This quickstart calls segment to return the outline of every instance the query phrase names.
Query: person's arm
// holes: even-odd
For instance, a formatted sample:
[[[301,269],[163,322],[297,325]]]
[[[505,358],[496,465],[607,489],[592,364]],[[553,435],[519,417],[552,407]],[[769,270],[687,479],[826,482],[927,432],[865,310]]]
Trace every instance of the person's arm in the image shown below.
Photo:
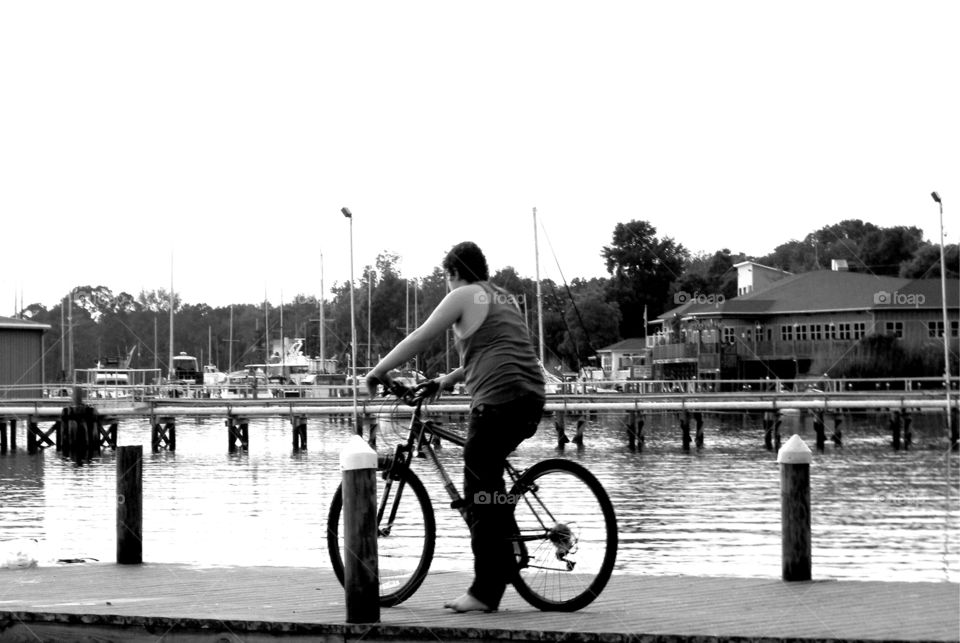
[[[458,288],[447,295],[422,325],[413,331],[399,343],[371,369],[367,376],[368,389],[375,390],[377,384],[391,370],[401,366],[410,359],[427,348],[434,339],[439,336],[461,318],[464,308],[464,294]]]
[[[464,380],[465,378],[465,372],[462,366],[453,371],[438,378],[441,390],[448,389],[452,389],[454,385]]]

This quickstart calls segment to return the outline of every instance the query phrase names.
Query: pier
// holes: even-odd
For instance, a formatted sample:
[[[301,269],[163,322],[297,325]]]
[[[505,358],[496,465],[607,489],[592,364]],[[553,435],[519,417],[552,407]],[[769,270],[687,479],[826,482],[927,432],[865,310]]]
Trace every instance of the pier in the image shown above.
[[[702,643],[745,640],[841,642],[903,641],[908,642],[957,641],[960,636],[960,587],[955,583],[917,583],[820,581],[789,583],[775,579],[629,575],[615,574],[605,592],[594,604],[576,613],[543,613],[530,607],[509,587],[498,614],[455,614],[442,608],[443,601],[462,592],[470,576],[456,572],[433,572],[418,593],[400,606],[382,610],[379,624],[347,624],[343,591],[329,569],[296,567],[201,567],[167,564],[140,565],[80,564],[0,572],[0,640],[251,641],[269,640],[398,642],[403,641],[518,641]]]
[[[94,388],[76,389],[73,398],[47,398],[31,400],[0,399],[0,453],[16,449],[18,428],[23,425],[28,453],[52,447],[80,458],[95,454],[103,448],[116,448],[123,421],[148,420],[152,429],[152,450],[176,450],[177,420],[196,418],[223,418],[228,450],[247,450],[250,439],[248,427],[250,419],[276,417],[289,419],[294,450],[307,448],[307,429],[310,419],[331,418],[352,422],[356,411],[359,432],[375,430],[376,418],[384,413],[401,418],[410,416],[408,408],[386,398],[360,397],[356,409],[350,399],[338,395],[331,397],[248,397],[223,399],[210,395],[171,398],[147,394],[125,397],[101,397]],[[624,440],[632,450],[643,450],[645,419],[653,415],[673,414],[683,450],[705,446],[704,415],[739,413],[761,416],[762,438],[769,451],[780,448],[780,426],[783,413],[800,413],[813,418],[817,449],[823,450],[827,441],[827,423],[832,423],[831,441],[841,447],[844,414],[872,412],[889,416],[878,421],[878,432],[890,433],[893,449],[909,449],[912,443],[910,428],[913,414],[946,413],[948,401],[942,389],[901,384],[893,388],[876,386],[873,390],[844,390],[838,385],[833,392],[791,386],[789,390],[692,391],[658,392],[651,385],[646,392],[609,390],[604,392],[549,395],[544,412],[553,419],[559,447],[567,443],[583,446],[585,423],[602,415],[619,417],[624,429]],[[431,414],[463,421],[469,411],[469,398],[455,394],[430,405]],[[960,441],[960,396],[950,399],[950,441],[956,447]]]

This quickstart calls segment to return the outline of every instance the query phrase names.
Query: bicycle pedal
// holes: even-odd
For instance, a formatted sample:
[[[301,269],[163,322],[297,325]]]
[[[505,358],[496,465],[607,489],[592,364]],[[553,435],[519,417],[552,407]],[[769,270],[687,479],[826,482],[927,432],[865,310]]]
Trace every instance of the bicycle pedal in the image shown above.
[[[450,503],[450,507],[453,509],[458,510],[466,506],[466,500],[462,498],[458,498],[460,499],[455,500]]]

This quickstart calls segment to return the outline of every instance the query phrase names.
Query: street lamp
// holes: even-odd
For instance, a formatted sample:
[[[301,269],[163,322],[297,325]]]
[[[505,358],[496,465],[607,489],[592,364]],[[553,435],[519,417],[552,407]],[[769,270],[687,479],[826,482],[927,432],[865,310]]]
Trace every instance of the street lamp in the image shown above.
[[[350,305],[351,339],[351,365],[353,384],[352,388],[353,404],[354,427],[358,434],[360,433],[358,417],[358,392],[357,369],[356,364],[357,360],[356,339],[355,311],[353,282],[354,278],[353,243],[353,226],[352,213],[346,206],[341,209],[342,215],[350,220]]]
[[[950,370],[949,333],[950,329],[947,309],[946,286],[946,268],[943,223],[943,209],[942,200],[935,190],[930,195],[938,205],[940,214],[940,243],[941,265],[941,284],[943,331],[944,371],[946,398],[946,424],[951,443],[954,443],[954,433],[952,427],[952,416]]]
[[[367,342],[366,366],[370,368],[371,362],[371,330],[372,308],[372,297],[373,279],[378,273],[374,270],[369,270],[367,274],[368,305]]]

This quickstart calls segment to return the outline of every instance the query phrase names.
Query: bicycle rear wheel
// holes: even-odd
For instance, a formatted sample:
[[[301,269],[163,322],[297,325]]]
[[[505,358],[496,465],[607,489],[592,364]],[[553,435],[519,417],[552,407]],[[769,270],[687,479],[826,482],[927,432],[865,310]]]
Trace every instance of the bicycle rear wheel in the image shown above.
[[[618,544],[617,523],[612,503],[599,481],[584,467],[572,461],[561,459],[552,459],[539,462],[523,473],[513,488],[514,514],[519,530],[520,571],[513,584],[518,593],[535,608],[548,611],[573,611],[583,608],[597,598],[609,580],[615,563]]]
[[[436,534],[434,513],[430,499],[422,481],[407,468],[398,480],[384,480],[380,475],[378,479],[378,561],[380,588],[380,605],[386,607],[397,605],[410,597],[419,587],[426,577],[434,552]],[[335,493],[328,513],[327,541],[329,554],[334,571],[340,583],[344,583],[343,547],[342,484]]]

